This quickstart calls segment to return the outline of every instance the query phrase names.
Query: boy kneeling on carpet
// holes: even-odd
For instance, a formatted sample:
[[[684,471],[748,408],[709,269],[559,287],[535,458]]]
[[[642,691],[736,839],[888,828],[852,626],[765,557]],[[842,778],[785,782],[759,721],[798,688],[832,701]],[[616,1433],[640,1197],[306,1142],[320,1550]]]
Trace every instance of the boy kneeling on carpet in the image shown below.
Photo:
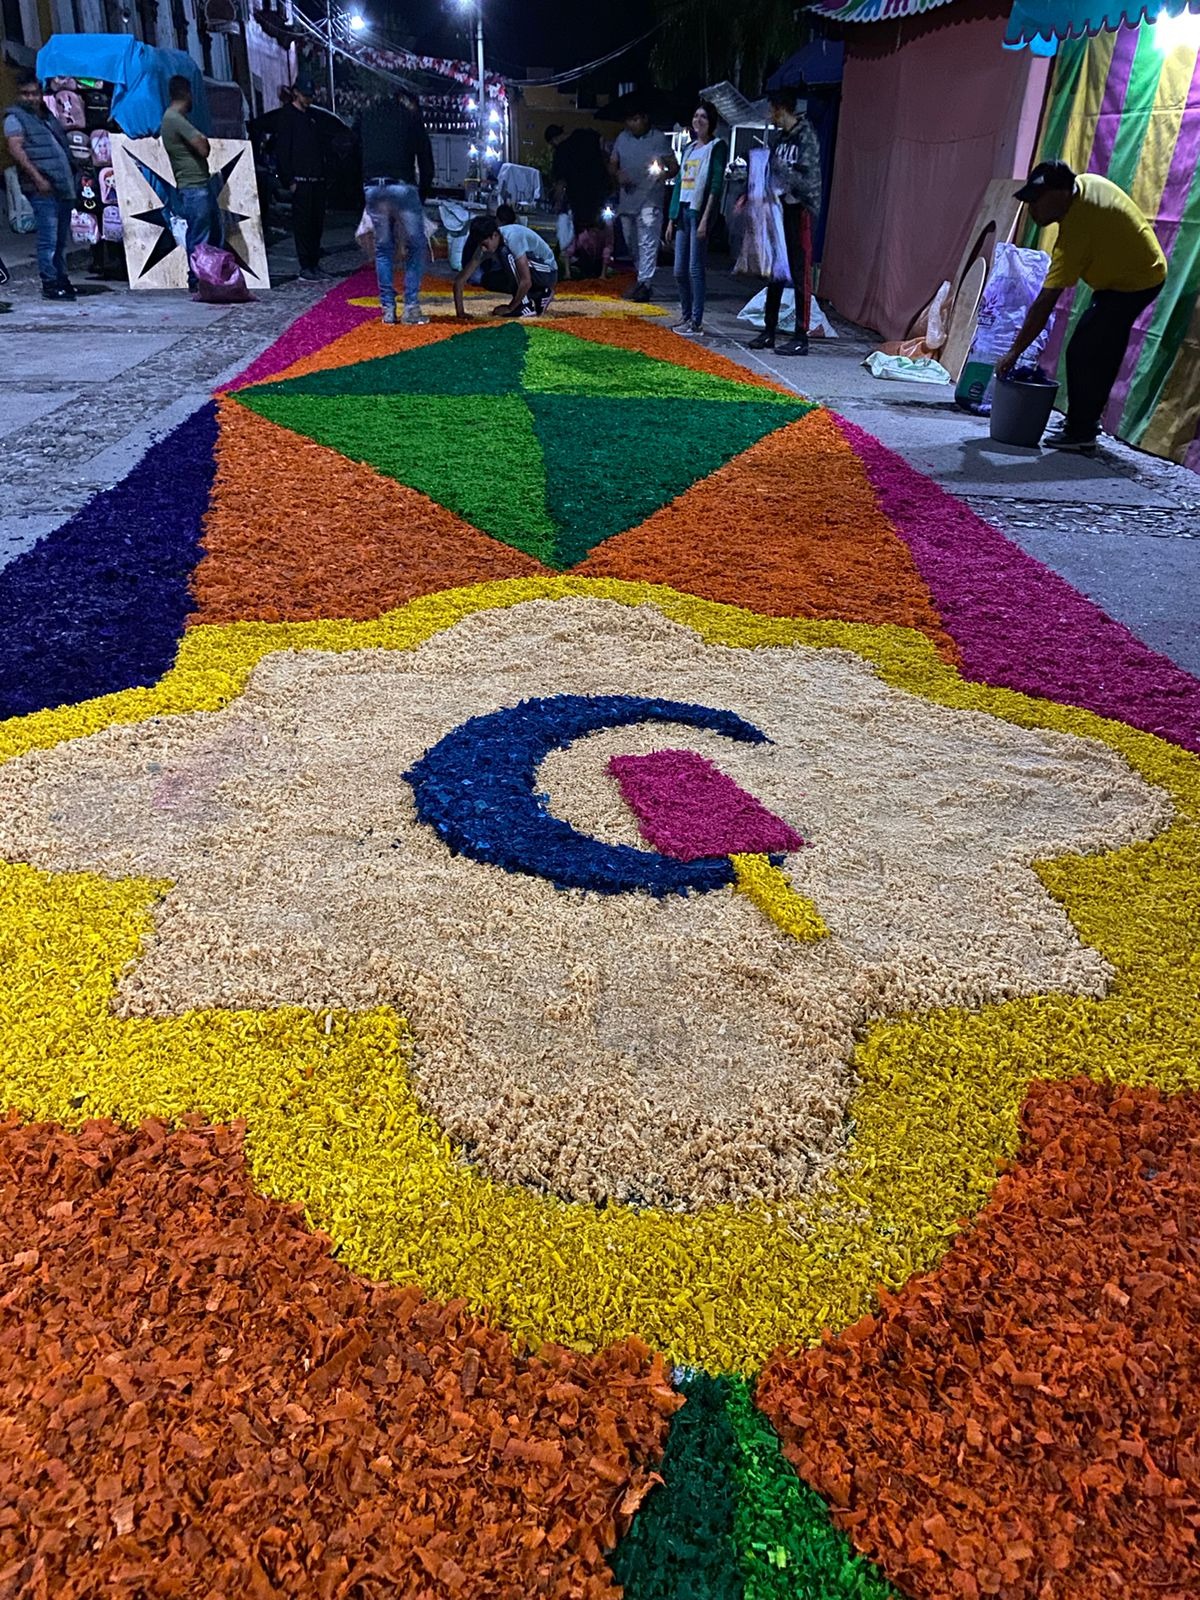
[[[463,254],[463,266],[453,284],[456,314],[461,319],[466,317],[463,293],[466,283],[475,275],[486,257],[495,257],[504,273],[506,283],[513,290],[509,303],[494,308],[491,314],[500,316],[527,317],[544,315],[552,300],[557,279],[557,267],[553,250],[535,231],[516,222],[502,223],[494,215],[477,217],[471,225]]]

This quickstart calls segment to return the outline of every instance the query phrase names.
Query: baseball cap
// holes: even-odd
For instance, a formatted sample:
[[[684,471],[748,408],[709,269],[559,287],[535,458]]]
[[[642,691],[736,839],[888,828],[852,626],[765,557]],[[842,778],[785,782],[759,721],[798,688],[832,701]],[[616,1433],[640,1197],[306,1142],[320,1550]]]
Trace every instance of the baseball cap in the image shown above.
[[[305,74],[301,74],[296,79],[293,86],[295,90],[309,99],[313,98],[315,93],[315,87],[313,79]]]
[[[1025,184],[1015,192],[1015,198],[1024,203],[1031,203],[1050,191],[1070,191],[1074,187],[1076,175],[1072,168],[1065,162],[1057,160],[1039,163],[1032,169]]]

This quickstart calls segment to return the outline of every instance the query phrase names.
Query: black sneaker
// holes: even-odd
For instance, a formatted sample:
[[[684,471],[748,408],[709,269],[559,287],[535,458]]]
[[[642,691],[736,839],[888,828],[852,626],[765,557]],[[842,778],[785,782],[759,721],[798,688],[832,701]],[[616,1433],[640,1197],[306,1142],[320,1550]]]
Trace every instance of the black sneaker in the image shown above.
[[[68,301],[76,299],[74,289],[69,290],[57,285],[44,285],[42,289],[42,298],[49,301]]]
[[[1090,456],[1095,454],[1098,441],[1097,434],[1083,434],[1069,430],[1065,424],[1061,424],[1044,436],[1042,443],[1047,448]]]
[[[74,285],[68,281],[64,280],[56,286],[63,291],[67,299],[73,300],[77,298],[77,291]]]
[[[643,303],[650,302],[652,298],[651,286],[647,283],[639,282],[628,293],[627,298],[632,302]]]
[[[764,330],[748,343],[746,347],[751,350],[774,350],[776,342],[775,334]]]
[[[809,340],[807,334],[801,334],[791,339],[777,350],[778,354],[786,356],[807,356],[809,352]]]

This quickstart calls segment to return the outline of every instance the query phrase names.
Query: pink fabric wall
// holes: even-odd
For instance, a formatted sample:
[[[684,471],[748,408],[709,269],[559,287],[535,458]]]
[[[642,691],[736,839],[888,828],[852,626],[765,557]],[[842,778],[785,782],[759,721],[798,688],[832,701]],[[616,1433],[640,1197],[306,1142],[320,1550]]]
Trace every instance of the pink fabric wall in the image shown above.
[[[845,316],[890,338],[898,338],[943,280],[953,278],[989,179],[1028,171],[1047,74],[1046,64],[1026,52],[1001,49],[1007,14],[994,0],[958,0],[950,6],[897,22],[847,28],[843,93],[820,291]]]

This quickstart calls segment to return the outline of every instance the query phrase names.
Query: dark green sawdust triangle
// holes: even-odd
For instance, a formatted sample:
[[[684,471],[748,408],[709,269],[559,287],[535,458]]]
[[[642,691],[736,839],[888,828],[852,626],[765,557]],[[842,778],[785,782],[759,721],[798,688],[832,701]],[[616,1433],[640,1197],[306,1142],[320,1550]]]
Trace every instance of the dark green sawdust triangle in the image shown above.
[[[777,1436],[765,1416],[754,1407],[750,1390],[744,1379],[694,1374],[678,1384],[688,1401],[672,1421],[660,1472],[664,1483],[650,1492],[610,1561],[627,1600],[898,1600],[898,1595],[875,1565],[855,1552],[846,1536],[833,1526],[824,1500],[799,1479],[784,1456]]]
[[[554,565],[564,569],[580,562],[597,544],[637,524],[770,432],[794,420],[796,413],[769,403],[728,404],[722,401],[531,394],[526,396],[545,463],[548,513],[559,531]]]
[[[533,325],[528,327],[529,346],[524,365],[523,386],[527,392],[604,396],[624,398],[703,399],[739,403],[770,404],[801,413],[810,407],[796,396],[690,368],[625,347],[580,338],[564,331]]]
[[[544,560],[553,558],[557,530],[546,512],[546,476],[530,413],[520,395],[355,395],[333,396],[287,393],[264,388],[240,392],[239,401],[264,417],[421,492],[494,537]]]
[[[434,395],[507,394],[520,390],[527,349],[526,328],[517,321],[463,332],[443,340],[341,367],[320,371],[238,392],[239,400],[268,388],[276,393],[332,396],[413,394]]]

